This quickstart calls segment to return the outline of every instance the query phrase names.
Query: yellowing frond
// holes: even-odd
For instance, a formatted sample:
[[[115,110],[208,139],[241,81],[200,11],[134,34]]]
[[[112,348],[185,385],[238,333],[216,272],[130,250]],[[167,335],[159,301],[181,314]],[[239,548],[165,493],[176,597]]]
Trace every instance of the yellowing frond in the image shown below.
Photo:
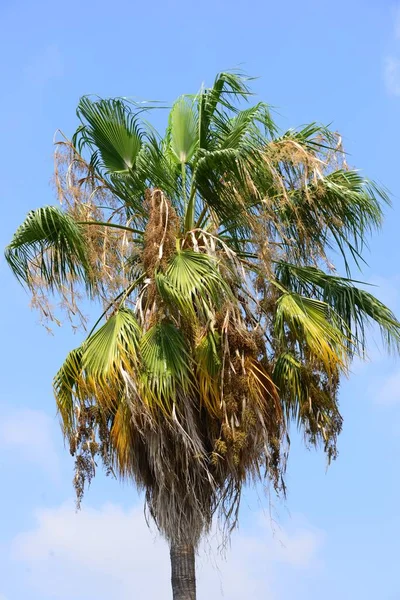
[[[275,327],[276,336],[284,345],[287,336],[292,338],[294,344],[298,344],[301,350],[305,347],[315,359],[320,360],[329,373],[335,373],[337,368],[346,369],[347,355],[346,345],[348,341],[340,330],[329,319],[329,307],[323,302],[309,298],[303,297],[295,293],[285,293],[277,300],[277,307]]]
[[[127,309],[120,309],[109,318],[104,325],[85,342],[82,358],[82,365],[85,375],[85,384],[95,397],[101,398],[102,403],[109,404],[118,401],[118,390],[124,388],[123,370],[130,373],[138,366],[138,350],[141,331],[133,312]]]
[[[218,333],[210,331],[203,335],[196,345],[194,353],[194,363],[196,371],[197,384],[199,389],[200,403],[204,405],[211,414],[217,415],[221,415],[221,379],[220,375],[222,362],[220,357],[221,353],[220,344],[220,337]]]
[[[71,351],[68,355],[64,363],[56,375],[53,383],[57,406],[59,412],[62,420],[62,427],[65,434],[68,435],[73,431],[75,423],[75,410],[76,408],[74,400],[75,396],[80,396],[79,383],[82,377],[82,361],[83,349],[80,347]]]
[[[132,413],[129,407],[128,403],[125,399],[120,402],[115,414],[112,424],[111,431],[111,436],[116,457],[118,471],[122,476],[132,475],[132,454],[134,451],[134,438],[138,433],[132,420]]]

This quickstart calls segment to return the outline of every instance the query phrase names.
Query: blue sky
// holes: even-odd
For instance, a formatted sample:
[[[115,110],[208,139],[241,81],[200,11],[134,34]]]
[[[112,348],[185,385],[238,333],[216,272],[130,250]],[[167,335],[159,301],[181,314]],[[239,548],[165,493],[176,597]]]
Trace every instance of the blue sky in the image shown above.
[[[122,95],[169,101],[181,93],[196,91],[202,82],[211,83],[216,71],[239,66],[259,78],[253,86],[262,99],[277,107],[283,128],[315,120],[330,123],[341,132],[350,157],[349,162],[388,187],[393,195],[393,210],[388,210],[383,232],[372,239],[363,279],[381,286],[376,293],[400,314],[399,173],[400,103],[400,5],[384,0],[289,1],[282,3],[254,0],[250,3],[223,0],[143,2],[30,2],[2,0],[0,11],[1,116],[2,128],[0,151],[2,216],[0,244],[3,248],[29,209],[55,202],[51,186],[53,134],[58,127],[69,135],[76,126],[75,107],[81,94]],[[92,600],[170,597],[167,548],[144,524],[141,503],[132,487],[98,476],[86,496],[83,512],[74,514],[71,459],[63,447],[50,386],[52,377],[76,339],[66,325],[51,336],[38,324],[37,315],[29,310],[29,299],[0,261],[0,312],[2,320],[0,418],[0,600]],[[350,380],[342,384],[341,405],[345,420],[338,461],[326,472],[324,458],[294,440],[288,474],[288,501],[270,505],[262,490],[248,492],[243,505],[241,525],[224,560],[218,557],[214,537],[205,548],[200,561],[199,600],[211,597],[232,600],[269,597],[274,600],[337,599],[399,599],[398,563],[400,530],[398,460],[400,449],[400,363],[380,353],[378,345],[371,344],[370,362],[355,365]]]

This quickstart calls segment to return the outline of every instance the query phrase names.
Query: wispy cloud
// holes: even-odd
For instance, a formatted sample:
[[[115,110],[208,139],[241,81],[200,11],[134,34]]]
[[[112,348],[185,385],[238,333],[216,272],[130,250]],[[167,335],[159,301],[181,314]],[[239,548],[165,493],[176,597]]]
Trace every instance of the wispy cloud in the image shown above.
[[[69,504],[57,508],[38,512],[35,529],[21,534],[13,542],[13,558],[29,564],[31,576],[30,586],[45,599],[56,597],[60,600],[72,598],[76,600],[87,598],[126,600],[133,598],[145,598],[154,600],[168,596],[170,574],[169,555],[165,542],[150,532],[145,523],[141,506],[125,511],[120,506],[108,505],[98,509],[88,508],[77,514]],[[276,580],[282,581],[279,571],[284,566],[286,579],[297,583],[303,572],[316,569],[323,540],[322,533],[295,523],[281,530],[273,537],[267,520],[262,517],[257,533],[235,535],[225,561],[219,557],[215,538],[201,550],[198,561],[199,600],[223,598],[231,600],[242,600],[246,598],[277,598]],[[280,600],[286,599],[279,593]]]
[[[389,95],[400,96],[400,49],[399,45],[400,39],[400,5],[397,5],[393,11],[393,27],[391,39],[393,50],[386,57],[384,61],[383,72],[383,77],[386,89]]]
[[[42,469],[54,480],[59,480],[60,471],[59,458],[55,447],[54,438],[55,423],[44,411],[25,409],[20,409],[4,414],[0,423],[0,447],[6,452],[12,452],[13,456],[26,462],[32,463]]]
[[[393,56],[389,56],[385,59],[384,72],[384,80],[387,92],[391,95],[400,96],[400,59]]]

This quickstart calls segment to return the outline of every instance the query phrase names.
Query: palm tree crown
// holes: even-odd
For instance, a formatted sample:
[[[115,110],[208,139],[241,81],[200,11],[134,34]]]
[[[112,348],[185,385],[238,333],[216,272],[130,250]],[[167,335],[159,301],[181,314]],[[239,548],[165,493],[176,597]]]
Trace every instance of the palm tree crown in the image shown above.
[[[342,425],[337,398],[339,381],[354,356],[365,354],[365,326],[377,322],[388,346],[399,346],[400,325],[390,310],[351,279],[350,268],[359,266],[366,235],[382,224],[381,204],[389,201],[384,191],[347,166],[338,134],[316,124],[281,133],[272,119],[269,107],[264,102],[239,108],[250,96],[246,78],[235,73],[220,73],[213,86],[179,98],[171,107],[166,134],[161,138],[146,120],[154,106],[117,99],[82,98],[77,108],[80,125],[71,141],[63,137],[56,145],[56,184],[62,207],[46,207],[30,212],[6,250],[7,259],[16,276],[32,291],[34,302],[46,317],[52,317],[48,301],[55,293],[71,317],[83,316],[81,298],[102,304],[101,316],[83,343],[69,354],[53,382],[63,430],[76,457],[75,485],[80,499],[86,481],[93,476],[96,456],[100,456],[107,468],[135,482],[145,492],[148,509],[166,538],[196,546],[217,511],[229,528],[235,524],[242,486],[250,481],[269,480],[282,491],[289,426],[293,420],[311,445],[322,444],[330,460],[336,456],[336,441]],[[331,262],[335,253],[345,265],[347,277],[340,277]]]

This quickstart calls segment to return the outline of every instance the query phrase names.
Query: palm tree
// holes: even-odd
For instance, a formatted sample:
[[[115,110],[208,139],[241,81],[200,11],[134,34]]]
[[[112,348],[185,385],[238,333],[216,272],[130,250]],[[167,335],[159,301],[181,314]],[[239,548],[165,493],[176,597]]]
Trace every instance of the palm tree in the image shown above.
[[[208,532],[214,515],[219,515],[227,533],[236,525],[242,488],[250,482],[271,481],[277,492],[283,492],[290,423],[295,422],[308,444],[322,445],[329,460],[336,457],[336,441],[342,425],[337,399],[339,382],[354,355],[365,356],[365,326],[377,323],[388,347],[399,348],[400,325],[390,310],[351,279],[350,269],[360,265],[366,235],[382,224],[381,204],[389,201],[384,191],[347,166],[339,135],[316,123],[280,133],[265,102],[240,108],[250,97],[247,78],[238,73],[220,73],[211,88],[203,88],[195,95],[183,95],[171,106],[165,137],[160,137],[145,118],[159,105],[134,103],[126,99],[81,98],[76,112],[81,123],[71,141],[63,136],[56,144],[55,182],[62,207],[49,206],[30,212],[5,251],[14,274],[33,293],[33,302],[47,319],[56,319],[49,304],[55,296],[72,319],[83,319],[87,299],[102,306],[101,315],[81,345],[70,352],[53,382],[62,428],[76,458],[75,488],[80,502],[86,483],[94,476],[96,456],[101,458],[107,470],[134,482],[145,494],[147,508],[170,545],[174,600],[195,599],[195,554],[200,538]],[[339,276],[331,261],[335,255],[348,276]]]

